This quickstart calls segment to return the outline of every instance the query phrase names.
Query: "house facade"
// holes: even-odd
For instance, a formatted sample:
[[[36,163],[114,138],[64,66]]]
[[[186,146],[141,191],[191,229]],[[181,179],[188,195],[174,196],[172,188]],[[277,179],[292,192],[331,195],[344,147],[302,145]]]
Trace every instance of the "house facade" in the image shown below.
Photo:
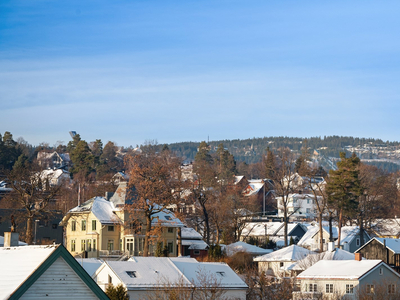
[[[362,260],[360,255],[356,255],[356,259],[352,261],[342,260],[321,260],[303,272],[299,274],[297,278],[300,287],[300,291],[293,292],[293,300],[312,299],[341,299],[345,300],[370,299],[362,297],[379,297],[374,299],[399,299],[400,276],[386,264],[379,260]],[[380,296],[377,296],[378,292]]]
[[[383,261],[387,264],[397,272],[400,273],[400,239],[386,238],[373,238],[365,244],[354,252],[359,253],[364,257],[368,259],[379,259]]]
[[[32,246],[0,248],[0,263],[2,272],[0,272],[0,299],[105,299],[109,299],[107,296],[79,264],[62,245],[54,245],[50,246]]]
[[[123,255],[142,255],[144,250],[145,230],[145,226],[138,222],[136,216],[134,222],[130,211],[123,210],[123,207],[116,208],[114,203],[109,201],[102,197],[95,197],[70,210],[66,215],[61,222],[65,233],[64,244],[70,253],[75,256],[79,255],[88,258],[96,258],[100,257],[109,258],[117,258]],[[155,215],[156,217],[152,225],[160,227],[157,240],[162,243],[162,247],[167,246],[169,256],[178,256],[177,239],[177,228],[184,226],[171,212],[161,212]],[[154,255],[156,249],[156,245],[150,245],[150,254]]]
[[[105,290],[109,284],[117,285],[121,284],[126,287],[131,300],[148,299],[166,299],[171,291],[179,295],[180,299],[236,299],[245,300],[248,286],[243,281],[226,263],[203,263],[191,258],[142,257],[132,257],[127,261],[106,261],[96,272],[93,276],[94,279],[101,288]]]

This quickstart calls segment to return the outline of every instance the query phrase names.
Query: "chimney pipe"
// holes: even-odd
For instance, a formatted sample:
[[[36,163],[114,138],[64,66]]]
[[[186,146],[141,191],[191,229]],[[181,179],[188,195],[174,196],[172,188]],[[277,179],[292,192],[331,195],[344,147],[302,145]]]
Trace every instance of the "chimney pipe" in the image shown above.
[[[362,259],[362,254],[360,253],[355,253],[355,260],[357,261],[361,261]]]

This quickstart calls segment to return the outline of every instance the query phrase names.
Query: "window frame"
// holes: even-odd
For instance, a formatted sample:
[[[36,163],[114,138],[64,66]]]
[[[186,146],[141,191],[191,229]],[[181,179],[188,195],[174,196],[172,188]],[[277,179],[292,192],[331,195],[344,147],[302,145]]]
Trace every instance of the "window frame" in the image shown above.
[[[346,294],[354,294],[354,285],[352,284],[346,284]]]
[[[335,286],[331,283],[327,283],[329,284],[326,284],[326,287],[325,292],[329,294],[333,293],[333,286]]]
[[[72,220],[71,223],[71,231],[76,231],[76,220]]]
[[[81,231],[86,231],[87,225],[86,227],[87,223],[86,225],[86,220],[81,220]]]
[[[92,220],[92,231],[96,231],[97,229],[97,221],[96,220]]]

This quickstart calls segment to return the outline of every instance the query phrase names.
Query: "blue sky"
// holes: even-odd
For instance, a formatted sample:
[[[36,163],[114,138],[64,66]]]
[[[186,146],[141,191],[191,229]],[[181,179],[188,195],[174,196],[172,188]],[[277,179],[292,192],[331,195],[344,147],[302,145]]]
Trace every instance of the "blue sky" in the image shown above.
[[[124,146],[134,145],[155,139],[160,143],[212,140],[276,136],[290,136],[303,137],[337,135],[380,138],[384,140],[398,140],[398,118],[400,107],[400,17],[400,2],[394,1],[153,1],[3,1],[0,7],[0,132],[9,131],[33,144],[69,142],[69,130],[75,130],[88,142],[99,138],[106,142],[110,140]]]

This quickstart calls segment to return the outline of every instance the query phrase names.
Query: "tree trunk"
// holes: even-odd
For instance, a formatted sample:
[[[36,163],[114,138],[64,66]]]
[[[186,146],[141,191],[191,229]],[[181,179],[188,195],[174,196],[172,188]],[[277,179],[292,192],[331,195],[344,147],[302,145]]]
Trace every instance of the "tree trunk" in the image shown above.
[[[323,232],[322,219],[323,217],[322,212],[319,212],[319,225],[320,241],[320,252],[322,253],[324,249],[323,248]]]
[[[32,235],[33,227],[33,216],[28,216],[27,218],[26,235],[26,242],[29,246],[30,245],[33,243],[33,233]]]
[[[339,212],[338,229],[338,241],[337,239],[338,248],[340,248],[341,236],[342,221],[343,215],[343,209],[340,209]]]
[[[205,227],[205,232],[206,242],[209,246],[210,244],[210,231],[209,218],[207,210],[204,203],[202,205],[204,219]]]
[[[360,234],[360,247],[364,245],[364,234],[363,236],[364,230],[364,226],[363,222],[364,224],[363,220],[364,221],[362,216],[361,214],[359,222]]]
[[[288,220],[287,215],[287,205],[285,205],[284,208],[284,246],[287,247],[288,245],[287,241],[288,235],[288,223],[287,218]]]
[[[149,256],[149,241],[151,229],[151,217],[152,216],[148,215],[146,217],[146,227],[145,238],[144,245],[143,256],[145,257]]]
[[[332,223],[333,219],[332,212],[330,212],[329,215],[329,241],[332,242],[334,241],[332,229]]]

